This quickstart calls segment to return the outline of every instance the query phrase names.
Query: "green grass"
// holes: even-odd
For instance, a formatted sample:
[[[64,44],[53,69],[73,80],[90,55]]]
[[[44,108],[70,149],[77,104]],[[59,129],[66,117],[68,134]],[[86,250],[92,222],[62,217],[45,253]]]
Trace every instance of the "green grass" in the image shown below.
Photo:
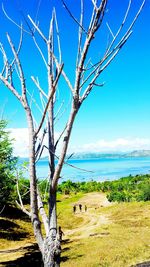
[[[143,262],[150,261],[150,202],[138,202],[114,204],[108,207],[102,207],[100,202],[98,208],[95,209],[94,203],[92,207],[92,197],[88,211],[85,215],[79,213],[74,216],[72,206],[84,197],[84,201],[88,200],[92,195],[80,193],[79,194],[63,195],[58,195],[58,222],[65,234],[63,237],[62,250],[62,261],[61,266],[64,267],[112,267],[129,267],[138,263]],[[1,227],[0,250],[19,248],[34,242],[34,238],[31,224],[26,218],[20,218],[0,217],[0,220],[6,220],[8,227],[5,228],[5,221]],[[80,238],[81,230],[76,231],[76,235],[74,232],[69,236],[66,234],[68,230],[79,228],[90,221],[94,216],[105,216],[108,218],[108,222],[98,226],[94,224],[94,228],[87,237]],[[13,261],[27,253],[29,251],[24,250],[11,253],[4,253],[0,254],[0,262],[4,262]],[[8,233],[9,239],[5,235],[1,235],[7,233]],[[16,236],[15,240],[13,235],[15,232]],[[85,232],[86,230],[86,224],[85,226]]]
[[[58,225],[62,225],[61,226],[63,230],[68,229],[72,229],[76,227],[78,225],[83,222],[83,219],[79,217],[74,216],[73,211],[73,207],[74,203],[76,203],[83,195],[83,193],[76,193],[78,194],[63,195],[59,194],[57,199],[58,199],[57,207],[58,211]]]

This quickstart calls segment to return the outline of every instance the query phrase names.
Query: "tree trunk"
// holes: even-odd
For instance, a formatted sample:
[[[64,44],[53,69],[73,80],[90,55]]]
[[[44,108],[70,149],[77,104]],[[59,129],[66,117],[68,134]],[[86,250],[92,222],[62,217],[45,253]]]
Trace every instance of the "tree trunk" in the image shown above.
[[[50,220],[49,218],[49,235],[45,238],[44,245],[44,253],[43,257],[44,267],[59,267],[60,265],[61,246],[59,236],[57,232],[57,225],[56,206],[56,191],[53,191],[51,188],[50,192],[49,207]]]

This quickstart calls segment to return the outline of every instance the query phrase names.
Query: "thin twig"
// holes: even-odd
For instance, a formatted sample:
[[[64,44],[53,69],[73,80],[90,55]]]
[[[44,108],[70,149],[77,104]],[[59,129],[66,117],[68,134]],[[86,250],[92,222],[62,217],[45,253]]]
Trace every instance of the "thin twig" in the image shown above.
[[[82,37],[82,35],[83,31],[81,27],[79,27],[78,40],[78,49],[76,63],[76,69],[78,66],[79,60],[81,51]],[[80,19],[80,23],[83,27],[83,16],[84,12],[83,7],[83,0],[81,0],[81,12]]]
[[[48,96],[47,95],[41,87],[39,83],[35,78],[34,76],[31,76],[31,78],[39,90],[42,95],[45,96],[48,100]]]
[[[4,8],[3,2],[2,4],[2,9],[4,13],[8,20],[9,20],[14,24],[20,29],[22,29],[22,30],[30,35],[32,35],[31,32],[28,31],[23,28],[18,24],[11,18],[9,17]]]
[[[59,62],[61,65],[62,58],[61,49],[60,40],[59,29],[57,20],[56,11],[54,7],[54,16],[56,28],[57,40],[58,44],[59,58]]]
[[[20,79],[22,92],[22,96],[25,100],[26,96],[26,88],[24,75],[20,60],[13,44],[9,35],[8,34],[7,32],[8,43],[9,42],[11,48],[15,58],[15,60],[17,64],[19,72]]]
[[[45,110],[44,110],[42,118],[38,128],[36,131],[35,135],[37,136],[43,124],[47,111],[51,100],[56,90],[56,86],[59,79],[59,77],[62,71],[63,65],[64,64],[62,64],[58,74],[54,83],[53,87],[49,96],[49,98],[46,105]]]
[[[74,16],[67,6],[63,0],[61,0],[65,8],[72,19],[76,22],[78,26],[82,28],[83,32],[85,32],[88,36],[88,33],[84,28],[78,21]]]
[[[36,24],[32,19],[29,14],[28,17],[31,22],[40,35],[45,42],[47,43],[47,39],[46,38],[42,32]]]
[[[94,171],[86,170],[87,169],[77,167],[72,164],[71,164],[64,160],[64,164],[76,169],[80,170],[85,172],[94,173]],[[54,155],[59,161],[59,156],[58,156],[51,151],[50,152],[54,154]],[[50,149],[48,147],[44,145],[44,147],[48,150]]]

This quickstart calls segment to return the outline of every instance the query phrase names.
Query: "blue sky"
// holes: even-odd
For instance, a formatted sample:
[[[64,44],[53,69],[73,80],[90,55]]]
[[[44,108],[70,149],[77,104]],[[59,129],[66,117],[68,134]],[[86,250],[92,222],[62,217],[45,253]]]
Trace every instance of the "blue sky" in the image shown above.
[[[106,82],[102,88],[95,88],[89,97],[84,103],[76,119],[71,139],[70,148],[71,151],[120,151],[138,149],[150,149],[150,66],[149,68],[150,56],[150,1],[147,0],[144,8],[134,28],[134,32],[115,60],[105,71],[99,79],[100,82]],[[60,0],[48,0],[40,1],[34,0],[29,2],[21,0],[14,1],[4,0],[3,3],[9,15],[19,23],[23,19],[21,11],[25,16],[29,13],[34,20],[37,13],[40,24],[45,33],[49,24],[48,19],[51,13],[52,6],[55,5],[60,29],[61,43],[63,54],[64,69],[65,69],[72,82],[74,81],[73,68],[75,62],[74,57],[76,52],[77,26],[70,18],[63,7]],[[26,122],[24,112],[21,106],[11,93],[1,85],[0,95],[1,111],[4,109],[4,117],[9,120],[9,127],[12,131],[12,134],[18,141],[22,135],[22,139],[26,142]],[[91,55],[95,63],[96,57],[102,54],[107,41],[108,30],[106,25],[106,21],[109,23],[113,32],[117,31],[124,11],[129,1],[111,0],[108,1],[107,18],[103,26],[103,30],[94,43]],[[26,33],[24,37],[23,49],[20,55],[25,71],[27,83],[30,88],[33,87],[30,77],[32,75],[38,75],[43,85],[46,86],[44,79],[45,72],[43,63],[40,63],[40,58],[37,54],[31,39]],[[8,32],[16,44],[19,39],[19,31],[4,15],[0,10],[0,40],[9,52],[8,45],[6,41],[5,33]],[[77,18],[79,13],[79,0],[73,1],[67,0],[68,5]],[[129,18],[131,19],[140,5],[141,0],[134,0]],[[65,84],[62,81],[61,89],[64,99],[67,102],[69,98],[69,94]],[[91,0],[86,0],[86,12],[85,25],[87,22],[90,14],[91,6]],[[24,151],[20,141],[15,142],[16,152],[21,155],[26,152]],[[56,127],[56,132],[60,131],[61,126],[66,118],[67,112]],[[38,14],[36,11],[40,2],[40,8]]]

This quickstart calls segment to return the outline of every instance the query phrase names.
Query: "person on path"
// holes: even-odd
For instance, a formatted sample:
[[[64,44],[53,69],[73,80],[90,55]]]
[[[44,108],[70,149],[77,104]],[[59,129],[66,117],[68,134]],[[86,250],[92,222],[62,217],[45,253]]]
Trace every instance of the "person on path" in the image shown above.
[[[74,204],[73,209],[74,214],[76,211],[76,206]]]
[[[79,204],[79,209],[81,213],[82,210],[82,204]]]
[[[61,242],[62,240],[62,235],[64,235],[63,231],[62,230],[60,225],[58,229],[59,234],[59,238]]]

